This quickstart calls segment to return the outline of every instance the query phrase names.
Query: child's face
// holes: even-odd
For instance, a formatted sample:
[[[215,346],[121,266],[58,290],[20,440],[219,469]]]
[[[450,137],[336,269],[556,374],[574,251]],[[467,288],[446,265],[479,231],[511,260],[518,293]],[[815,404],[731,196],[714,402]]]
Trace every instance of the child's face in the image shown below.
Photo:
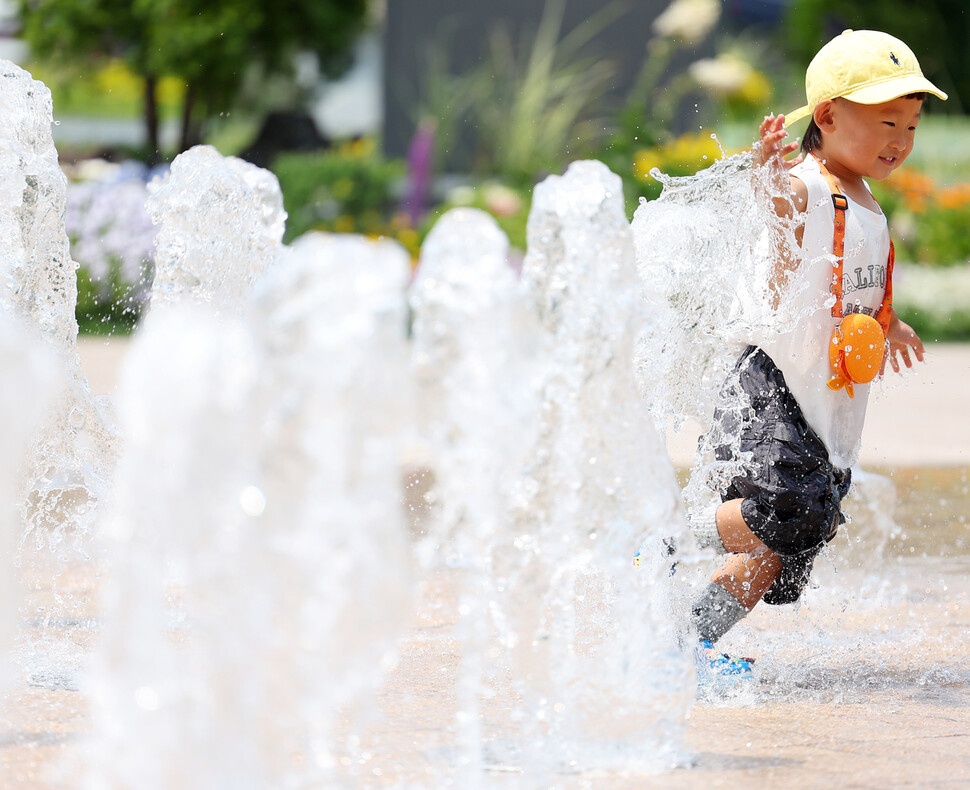
[[[822,132],[822,151],[827,161],[831,159],[848,173],[877,180],[885,178],[903,163],[913,149],[915,133],[920,117],[922,100],[901,97],[882,104],[864,105],[841,99],[832,100],[816,120]]]

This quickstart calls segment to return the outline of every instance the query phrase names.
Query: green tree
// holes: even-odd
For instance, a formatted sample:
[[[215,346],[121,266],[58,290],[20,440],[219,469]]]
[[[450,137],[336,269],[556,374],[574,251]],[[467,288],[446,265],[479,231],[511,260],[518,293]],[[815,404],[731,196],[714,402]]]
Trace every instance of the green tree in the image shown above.
[[[785,31],[791,53],[804,67],[824,43],[846,28],[882,30],[905,41],[916,54],[927,77],[949,94],[950,100],[940,107],[949,113],[962,113],[970,104],[970,22],[965,0],[831,0],[794,0],[786,16]]]
[[[294,55],[302,51],[315,54],[324,73],[337,73],[347,65],[349,48],[367,22],[367,0],[198,0],[18,0],[22,34],[36,56],[64,64],[87,63],[93,65],[107,57],[121,57],[144,82],[144,114],[146,141],[151,151],[158,152],[158,118],[156,90],[160,77],[175,76],[186,84],[182,122],[181,151],[198,141],[204,120],[231,109],[246,76],[255,69],[264,75],[291,74]]]

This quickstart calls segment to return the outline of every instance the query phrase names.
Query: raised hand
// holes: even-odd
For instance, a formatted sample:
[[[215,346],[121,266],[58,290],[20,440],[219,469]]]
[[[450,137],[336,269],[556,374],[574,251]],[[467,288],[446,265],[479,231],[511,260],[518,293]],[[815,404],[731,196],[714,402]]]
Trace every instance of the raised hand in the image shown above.
[[[755,144],[753,151],[755,169],[769,167],[770,171],[767,179],[772,191],[775,195],[786,195],[789,191],[788,171],[803,160],[802,154],[791,161],[784,158],[799,148],[798,141],[784,142],[788,135],[784,125],[784,115],[768,115],[759,127],[759,142]]]
[[[788,134],[784,126],[784,115],[770,115],[764,119],[759,129],[760,139],[753,148],[753,187],[758,200],[766,209],[766,218],[771,244],[775,251],[775,277],[770,280],[773,307],[777,308],[782,297],[782,285],[798,265],[801,256],[794,250],[801,245],[804,226],[800,221],[801,212],[805,211],[807,200],[807,190],[801,180],[791,176],[789,170],[803,160],[802,155],[790,161],[784,158],[800,147],[797,142],[785,142]]]

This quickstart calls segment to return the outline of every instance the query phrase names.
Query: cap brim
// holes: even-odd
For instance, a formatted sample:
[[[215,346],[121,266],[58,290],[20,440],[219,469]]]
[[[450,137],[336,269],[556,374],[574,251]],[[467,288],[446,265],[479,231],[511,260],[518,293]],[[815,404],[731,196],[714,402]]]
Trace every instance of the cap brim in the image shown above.
[[[871,85],[849,93],[843,94],[841,98],[853,101],[857,104],[879,104],[897,99],[901,96],[908,96],[912,93],[928,93],[943,101],[947,101],[947,95],[926,78],[918,74],[911,74],[904,77],[898,77]],[[814,108],[806,104],[802,107],[785,114],[785,126],[795,123],[811,115]]]
[[[842,98],[861,104],[871,105],[886,102],[915,93],[929,93],[944,101],[949,97],[922,75],[907,75],[868,85],[855,91],[843,94]]]
[[[812,108],[808,104],[789,113],[785,114],[785,127],[804,118],[811,114]]]
[[[938,88],[926,78],[920,75],[908,75],[890,79],[883,82],[870,85],[842,95],[841,98],[861,104],[878,104],[916,93],[928,93],[944,101],[948,98],[947,94]],[[785,126],[790,125],[812,114],[813,106],[805,105],[785,115]]]

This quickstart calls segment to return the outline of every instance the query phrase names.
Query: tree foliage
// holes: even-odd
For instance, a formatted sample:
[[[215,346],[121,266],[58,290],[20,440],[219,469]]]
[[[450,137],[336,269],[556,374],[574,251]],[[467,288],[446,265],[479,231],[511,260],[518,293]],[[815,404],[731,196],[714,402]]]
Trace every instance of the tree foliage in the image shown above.
[[[970,11],[965,0],[864,0],[793,0],[786,18],[786,32],[791,54],[805,66],[823,44],[846,29],[871,29],[884,31],[905,41],[918,57],[925,75],[951,96],[948,102],[937,106],[948,112],[961,113],[970,107],[970,25]]]
[[[366,23],[368,0],[204,0],[18,0],[23,37],[36,55],[61,63],[95,62],[106,57],[122,57],[134,73],[145,80],[145,119],[149,147],[157,149],[157,115],[153,90],[161,76],[175,76],[186,84],[181,148],[193,143],[203,120],[230,109],[248,73],[255,68],[265,75],[292,73],[294,55],[299,52],[315,53],[324,72],[333,73],[346,65],[348,50]]]

